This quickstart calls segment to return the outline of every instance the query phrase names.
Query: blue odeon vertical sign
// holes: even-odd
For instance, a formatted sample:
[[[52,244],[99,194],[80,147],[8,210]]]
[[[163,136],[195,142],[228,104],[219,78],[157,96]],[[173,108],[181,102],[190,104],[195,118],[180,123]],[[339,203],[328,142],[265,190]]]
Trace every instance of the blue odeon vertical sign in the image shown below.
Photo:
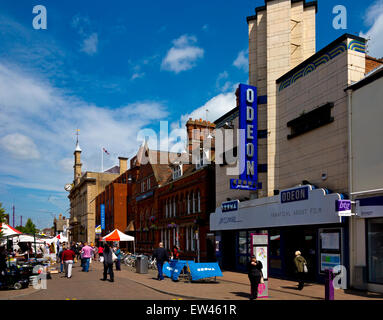
[[[247,190],[256,190],[261,188],[261,186],[258,182],[258,151],[257,128],[257,88],[249,85],[241,84],[239,86],[239,113],[240,145],[238,149],[240,150],[239,155],[239,167],[242,172],[240,172],[239,179],[230,179],[230,189]]]
[[[104,230],[105,230],[105,205],[103,204],[101,204],[100,207],[101,224],[101,229]]]

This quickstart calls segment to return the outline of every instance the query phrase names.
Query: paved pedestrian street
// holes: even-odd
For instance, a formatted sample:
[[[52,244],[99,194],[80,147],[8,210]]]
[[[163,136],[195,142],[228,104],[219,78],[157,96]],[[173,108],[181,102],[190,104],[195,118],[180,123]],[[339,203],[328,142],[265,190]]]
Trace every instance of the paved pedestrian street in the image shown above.
[[[0,291],[0,299],[5,300],[131,300],[188,300],[192,299],[233,300],[249,300],[249,284],[246,274],[225,271],[222,277],[218,277],[217,281],[189,282],[185,279],[175,282],[166,277],[164,282],[156,280],[156,272],[150,269],[148,274],[137,274],[134,269],[122,265],[122,271],[115,271],[115,282],[101,281],[103,269],[103,265],[98,262],[93,262],[88,273],[82,272],[79,262],[74,265],[72,279],[67,279],[61,274],[53,274],[51,279],[47,280],[47,289],[36,290],[32,287],[16,291],[17,290]],[[297,290],[296,282],[272,278],[269,283],[270,287],[268,300],[324,300],[324,286],[319,284],[309,284],[301,291]],[[335,290],[335,300],[383,300],[383,295],[346,290]]]

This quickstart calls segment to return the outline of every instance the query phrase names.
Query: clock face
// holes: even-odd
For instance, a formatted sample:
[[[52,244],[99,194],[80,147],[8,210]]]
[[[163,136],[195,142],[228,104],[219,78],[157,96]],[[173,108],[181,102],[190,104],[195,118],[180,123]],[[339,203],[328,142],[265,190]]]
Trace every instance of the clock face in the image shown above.
[[[72,188],[71,184],[66,184],[64,188],[65,188],[66,191],[70,191]]]

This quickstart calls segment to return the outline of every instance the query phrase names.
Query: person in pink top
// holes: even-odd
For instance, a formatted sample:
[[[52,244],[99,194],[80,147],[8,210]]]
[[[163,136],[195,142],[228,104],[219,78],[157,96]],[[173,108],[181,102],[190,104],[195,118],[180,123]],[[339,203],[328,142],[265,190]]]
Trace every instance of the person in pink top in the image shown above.
[[[82,271],[85,272],[89,272],[89,265],[90,259],[94,251],[94,250],[92,247],[88,246],[87,241],[86,243],[85,241],[84,246],[81,251],[82,257],[84,260],[83,267]]]

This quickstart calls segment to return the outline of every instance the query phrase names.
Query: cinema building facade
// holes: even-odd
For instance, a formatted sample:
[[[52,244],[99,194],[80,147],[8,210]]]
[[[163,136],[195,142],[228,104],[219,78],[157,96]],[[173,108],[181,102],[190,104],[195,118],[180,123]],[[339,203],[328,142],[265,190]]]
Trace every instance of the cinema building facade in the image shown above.
[[[309,268],[308,280],[324,282],[324,271],[337,265],[343,265],[350,271],[347,275],[349,284],[353,285],[358,277],[355,272],[355,259],[351,257],[350,225],[355,217],[350,215],[356,210],[351,206],[349,182],[350,168],[349,143],[350,127],[348,87],[364,78],[368,72],[382,64],[382,61],[368,57],[365,52],[366,40],[346,33],[319,51],[315,53],[315,26],[316,2],[274,0],[265,2],[266,6],[256,8],[256,15],[247,18],[249,29],[249,84],[257,89],[257,180],[260,184],[256,190],[241,190],[234,188],[230,181],[238,176],[227,174],[232,165],[225,163],[216,165],[216,211],[210,215],[210,228],[215,234],[216,254],[222,268],[243,271],[250,256],[254,254],[253,247],[254,234],[264,233],[268,235],[268,270],[270,275],[288,278],[294,278],[294,253],[299,249],[308,262]],[[215,121],[216,128],[241,129],[241,117],[245,117],[242,105],[248,103],[237,95],[237,107]],[[240,155],[244,155],[244,139],[233,149]]]

